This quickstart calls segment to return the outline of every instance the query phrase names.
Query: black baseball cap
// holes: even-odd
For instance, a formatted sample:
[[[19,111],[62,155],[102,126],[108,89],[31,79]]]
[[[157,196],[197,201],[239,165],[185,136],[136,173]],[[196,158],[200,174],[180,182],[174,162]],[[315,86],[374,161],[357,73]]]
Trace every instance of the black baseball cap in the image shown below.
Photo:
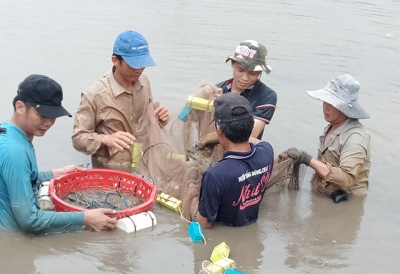
[[[234,93],[224,93],[214,101],[214,107],[215,109],[214,114],[214,118],[215,122],[221,123],[225,123],[235,121],[247,119],[253,116],[252,108],[248,100],[242,96]],[[235,108],[243,108],[245,111],[240,115],[233,115],[232,112]]]
[[[61,85],[51,78],[43,75],[33,74],[25,78],[19,85],[17,93],[17,99],[25,102],[29,102],[38,112],[42,116],[46,118],[57,118],[62,116],[66,116],[73,117],[61,104],[63,98],[63,94]]]

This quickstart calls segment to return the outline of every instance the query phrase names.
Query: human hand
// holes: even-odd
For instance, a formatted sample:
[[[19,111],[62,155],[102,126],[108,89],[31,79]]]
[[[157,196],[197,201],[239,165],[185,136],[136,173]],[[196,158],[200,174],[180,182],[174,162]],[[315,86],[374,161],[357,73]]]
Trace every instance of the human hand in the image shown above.
[[[105,214],[112,216],[117,212],[115,210],[104,208],[96,208],[98,209],[93,209],[84,211],[84,225],[88,226],[94,230],[94,231],[109,230],[113,230],[115,227],[117,222],[116,217],[110,217]]]
[[[216,99],[222,95],[223,93],[222,88],[218,88],[214,90],[213,91],[213,95],[214,99]]]
[[[294,163],[304,164],[308,166],[309,166],[312,158],[313,157],[306,152],[297,150],[297,148],[292,148],[288,150],[288,156],[294,160],[296,162]]]
[[[135,137],[131,134],[127,132],[118,131],[110,135],[106,135],[102,138],[101,143],[106,146],[111,148],[115,148],[121,151],[125,148],[126,149],[130,149],[130,148],[133,143],[135,139]]]
[[[68,173],[76,171],[82,171],[87,169],[77,165],[69,165],[61,168],[55,169],[52,170],[54,177],[57,177],[62,175]]]
[[[326,183],[319,183],[317,186],[317,191],[323,194],[325,193]]]
[[[154,110],[155,115],[157,115],[159,120],[162,124],[166,124],[167,123],[169,119],[169,115],[168,111],[164,106],[160,105],[156,107],[155,112]]]
[[[218,136],[216,132],[212,132],[210,133],[209,133],[203,137],[199,139],[198,144],[198,149],[201,150],[202,150],[208,145],[218,144],[219,143]]]

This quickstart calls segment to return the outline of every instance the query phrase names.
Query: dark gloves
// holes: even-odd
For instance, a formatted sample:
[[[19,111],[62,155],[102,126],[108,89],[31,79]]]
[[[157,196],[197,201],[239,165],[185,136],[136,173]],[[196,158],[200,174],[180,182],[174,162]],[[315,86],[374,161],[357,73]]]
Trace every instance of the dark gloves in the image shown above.
[[[308,166],[309,166],[310,162],[311,162],[312,156],[308,154],[308,153],[304,151],[298,150],[296,148],[292,148],[288,150],[288,156],[294,160],[296,164],[304,164]]]
[[[332,192],[330,196],[332,200],[336,203],[338,203],[342,201],[346,201],[348,200],[348,196],[347,192],[344,191],[340,189],[337,190],[333,192]]]

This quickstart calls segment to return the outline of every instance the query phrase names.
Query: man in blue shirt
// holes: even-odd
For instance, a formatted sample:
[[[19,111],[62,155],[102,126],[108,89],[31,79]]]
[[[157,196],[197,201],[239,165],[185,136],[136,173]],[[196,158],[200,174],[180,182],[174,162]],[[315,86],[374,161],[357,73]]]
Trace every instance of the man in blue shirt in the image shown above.
[[[36,234],[42,234],[79,231],[86,225],[96,231],[114,229],[116,224],[116,219],[106,216],[114,214],[111,209],[96,209],[83,212],[57,212],[40,210],[37,197],[38,188],[42,182],[75,170],[82,170],[82,168],[72,165],[46,172],[39,172],[37,165],[35,153],[32,143],[34,136],[43,136],[55,122],[56,118],[63,116],[72,116],[61,105],[63,94],[61,86],[55,80],[43,75],[30,75],[19,85],[17,95],[13,100],[14,112],[10,120],[0,125],[0,228],[9,231],[23,231]]]
[[[219,143],[225,151],[223,158],[216,165],[211,167],[203,174],[198,205],[194,201],[191,213],[191,218],[197,221],[204,227],[210,227],[215,221],[226,225],[238,227],[250,224],[256,221],[258,217],[259,207],[269,182],[274,160],[273,150],[270,144],[266,142],[261,142],[257,139],[250,136],[254,126],[254,120],[252,108],[247,99],[234,93],[226,93],[217,98],[214,103],[214,119]]]

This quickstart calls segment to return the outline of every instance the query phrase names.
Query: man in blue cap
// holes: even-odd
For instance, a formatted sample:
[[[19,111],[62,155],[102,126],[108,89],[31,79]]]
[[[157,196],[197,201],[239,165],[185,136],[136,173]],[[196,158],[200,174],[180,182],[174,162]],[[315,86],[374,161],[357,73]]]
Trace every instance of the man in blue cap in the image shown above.
[[[350,194],[361,196],[366,194],[368,190],[368,180],[370,168],[370,135],[359,121],[359,119],[366,119],[370,117],[357,102],[360,86],[358,81],[348,74],[343,74],[331,80],[324,89],[312,91],[306,91],[310,96],[316,99],[323,101],[323,112],[325,120],[329,123],[325,129],[323,134],[319,139],[318,158],[316,159],[304,151],[300,151],[294,148],[288,150],[287,154],[297,162],[309,166],[315,170],[315,174],[312,179],[313,188],[319,192],[330,196],[335,203],[347,200],[347,195]]]
[[[92,167],[104,167],[130,171],[132,160],[132,147],[135,140],[135,127],[151,103],[155,107],[154,114],[157,118],[160,127],[166,126],[170,115],[165,107],[153,102],[149,79],[142,73],[146,67],[156,65],[150,55],[148,43],[140,33],[128,30],[120,34],[115,41],[112,58],[113,68],[94,84],[82,93],[80,105],[75,115],[74,128],[72,139],[74,148],[81,152],[92,156]]]
[[[10,120],[0,124],[0,229],[11,231],[24,231],[29,233],[40,234],[80,231],[86,225],[97,231],[115,229],[116,219],[108,216],[113,214],[113,210],[104,208],[89,210],[82,212],[65,212],[45,211],[40,209],[37,196],[39,187],[41,183],[63,174],[77,170],[83,170],[83,168],[72,165],[49,171],[40,172],[37,165],[35,151],[32,142],[34,137],[43,136],[55,122],[56,118],[71,115],[61,104],[63,97],[62,88],[55,80],[43,75],[34,74],[29,76],[19,85],[17,94],[13,101],[14,112]]]

